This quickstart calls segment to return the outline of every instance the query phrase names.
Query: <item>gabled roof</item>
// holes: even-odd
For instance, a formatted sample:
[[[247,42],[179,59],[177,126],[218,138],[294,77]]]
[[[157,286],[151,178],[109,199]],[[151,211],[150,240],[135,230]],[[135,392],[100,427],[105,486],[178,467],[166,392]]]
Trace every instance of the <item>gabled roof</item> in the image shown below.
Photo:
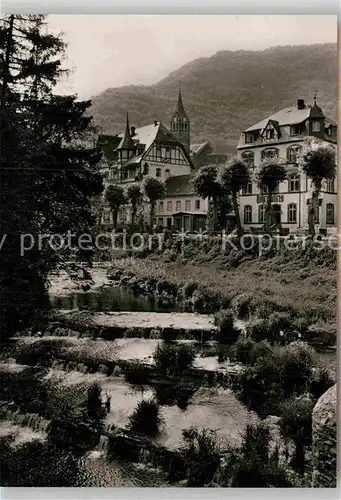
[[[311,109],[310,106],[306,106],[302,109],[299,109],[295,106],[291,107],[287,107],[282,109],[269,117],[266,118],[246,129],[243,131],[246,132],[260,130],[264,129],[270,120],[278,122],[278,126],[289,125],[297,124],[302,122],[309,118]]]
[[[197,144],[191,144],[190,147],[190,152],[192,155],[196,155],[198,154],[207,147],[212,150],[212,147],[209,141],[205,141],[205,142]]]
[[[193,175],[187,174],[185,175],[175,176],[169,177],[166,181],[166,192],[165,197],[170,196],[191,195],[195,195],[194,187],[191,181]]]

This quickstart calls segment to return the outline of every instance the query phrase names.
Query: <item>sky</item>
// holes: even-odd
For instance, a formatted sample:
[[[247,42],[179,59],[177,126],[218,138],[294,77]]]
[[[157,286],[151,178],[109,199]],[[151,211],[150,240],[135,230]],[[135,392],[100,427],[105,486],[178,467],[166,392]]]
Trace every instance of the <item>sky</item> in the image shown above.
[[[50,29],[54,32],[64,32],[64,39],[68,44],[66,65],[72,71],[67,81],[60,82],[57,91],[64,93],[77,93],[82,100],[91,97],[110,87],[118,87],[126,85],[149,85],[154,84],[187,62],[200,57],[209,57],[222,50],[260,50],[273,46],[337,42],[337,16],[329,16],[280,15],[274,16],[213,16],[199,15],[195,16],[109,15],[50,15],[48,19]]]

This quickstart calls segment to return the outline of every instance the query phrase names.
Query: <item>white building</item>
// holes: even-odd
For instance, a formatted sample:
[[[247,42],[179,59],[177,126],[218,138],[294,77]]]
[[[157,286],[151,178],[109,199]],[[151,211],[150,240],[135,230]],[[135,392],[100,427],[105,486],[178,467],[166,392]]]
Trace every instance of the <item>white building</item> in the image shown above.
[[[277,192],[273,197],[273,204],[275,223],[287,232],[307,229],[308,209],[312,191],[311,180],[299,172],[297,161],[303,142],[308,136],[317,137],[336,146],[337,140],[337,127],[334,122],[325,117],[315,98],[313,106],[306,105],[302,99],[298,100],[296,106],[285,108],[244,130],[241,135],[237,148],[238,155],[246,161],[251,169],[267,157],[276,157],[286,165],[288,179],[280,184]],[[243,226],[249,228],[261,228],[264,224],[265,207],[267,196],[265,191],[261,192],[254,182],[250,182],[246,189],[240,194],[239,205],[241,221]],[[336,179],[324,183],[320,196],[318,212],[316,220],[317,231],[329,232],[335,230],[336,222],[336,208],[337,204]]]

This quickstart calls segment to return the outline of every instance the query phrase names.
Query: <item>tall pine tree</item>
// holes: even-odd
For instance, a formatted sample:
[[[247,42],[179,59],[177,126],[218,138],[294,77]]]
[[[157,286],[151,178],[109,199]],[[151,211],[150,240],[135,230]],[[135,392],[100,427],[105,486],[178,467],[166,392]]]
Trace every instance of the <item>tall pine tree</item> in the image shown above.
[[[75,96],[60,96],[53,93],[54,86],[63,74],[62,62],[65,55],[65,45],[61,37],[48,32],[46,20],[43,15],[10,15],[1,19],[0,34],[0,225],[1,232],[0,239],[0,326],[3,338],[12,335],[18,328],[29,325],[35,316],[35,312],[47,307],[46,284],[48,274],[70,258],[89,258],[90,252],[79,250],[77,243],[80,234],[88,234],[94,223],[91,207],[92,199],[103,191],[102,178],[96,166],[101,157],[91,141],[94,130],[90,118],[86,113],[91,104],[91,101],[79,102]],[[20,248],[25,235],[25,243],[33,248],[25,252]],[[62,237],[69,236],[61,248]],[[48,237],[54,234],[60,235],[53,240]],[[74,235],[70,241],[70,234]]]

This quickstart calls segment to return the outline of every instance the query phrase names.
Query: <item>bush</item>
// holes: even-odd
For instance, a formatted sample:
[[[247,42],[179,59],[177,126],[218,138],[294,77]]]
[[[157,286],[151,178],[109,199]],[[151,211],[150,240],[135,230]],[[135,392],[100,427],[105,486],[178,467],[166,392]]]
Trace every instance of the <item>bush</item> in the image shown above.
[[[180,449],[180,453],[185,463],[186,470],[187,486],[194,487],[199,487],[208,486],[213,480],[215,474],[220,464],[220,458],[221,450],[218,444],[216,432],[211,430],[191,428],[183,431],[183,436],[184,444]]]
[[[246,338],[240,337],[233,346],[232,345],[229,352],[229,356],[231,360],[245,364],[250,364],[254,358],[253,353],[256,343],[250,338]]]
[[[126,381],[131,384],[134,385],[146,384],[149,379],[149,372],[148,368],[138,361],[134,361],[125,365],[124,370],[124,376]]]
[[[239,447],[231,450],[227,457],[226,463],[222,470],[220,483],[219,486],[240,487],[280,487],[291,486],[290,482],[287,478],[286,472],[280,467],[274,454],[270,454],[270,433],[268,427],[262,423],[252,425],[248,425],[245,430],[242,436],[242,442]]]
[[[191,282],[186,283],[183,288],[183,294],[185,299],[189,299],[193,296],[194,292],[198,289],[199,285],[198,283],[194,281],[189,281]]]
[[[312,442],[312,414],[315,403],[309,396],[304,396],[304,395],[298,398],[292,398],[285,401],[281,404],[281,416],[280,425],[284,437],[292,439],[295,444],[295,454],[292,461],[292,468],[303,475],[305,471],[305,446],[310,446]]]
[[[153,356],[157,367],[163,372],[168,375],[183,374],[191,367],[195,358],[195,350],[192,345],[167,343],[163,343],[158,345]]]
[[[221,303],[221,298],[220,294],[213,289],[208,287],[199,286],[193,294],[193,305],[194,309],[200,312],[205,313],[212,313],[220,309]]]
[[[246,319],[249,317],[250,311],[250,305],[253,297],[250,295],[245,293],[235,297],[232,301],[232,306],[235,313],[238,318],[242,319]]]
[[[158,433],[160,425],[162,421],[159,403],[155,399],[151,399],[147,400],[143,399],[138,404],[133,414],[129,417],[130,425],[130,430],[134,432],[145,434],[149,436],[154,436]]]
[[[232,312],[229,310],[220,310],[215,316],[215,324],[218,328],[218,332],[217,339],[221,344],[230,345],[236,342],[239,336],[240,332],[234,326],[234,320]]]
[[[157,293],[160,295],[166,295],[169,297],[176,297],[177,293],[177,285],[174,283],[170,281],[166,280],[160,280],[157,284]]]

